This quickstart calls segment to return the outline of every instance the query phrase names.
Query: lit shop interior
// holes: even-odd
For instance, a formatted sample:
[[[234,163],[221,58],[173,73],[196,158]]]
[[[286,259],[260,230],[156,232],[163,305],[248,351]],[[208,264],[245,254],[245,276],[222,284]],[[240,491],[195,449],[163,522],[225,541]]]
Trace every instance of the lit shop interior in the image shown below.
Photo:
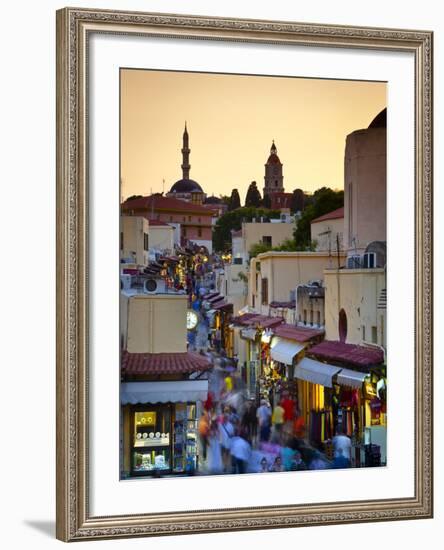
[[[124,437],[124,448],[129,450],[124,457],[124,470],[130,477],[159,475],[192,473],[198,469],[198,462],[197,407],[196,403],[167,403],[163,404],[129,405],[123,407]]]

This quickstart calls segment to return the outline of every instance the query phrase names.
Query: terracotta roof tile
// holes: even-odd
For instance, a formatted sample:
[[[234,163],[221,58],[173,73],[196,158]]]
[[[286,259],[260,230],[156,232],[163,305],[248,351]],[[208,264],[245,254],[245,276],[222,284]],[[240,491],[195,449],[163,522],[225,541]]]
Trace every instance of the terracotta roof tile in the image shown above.
[[[325,214],[317,218],[312,220],[311,223],[312,223],[329,220],[330,219],[339,219],[344,217],[344,207],[342,207],[335,210]]]
[[[191,352],[179,353],[162,353],[158,354],[142,353],[131,353],[126,350],[122,352],[121,361],[121,368],[124,375],[170,374],[181,373],[188,373],[205,370],[210,368],[211,364],[206,357],[196,353]]]
[[[144,209],[149,210],[153,209],[167,211],[174,210],[184,212],[192,212],[208,216],[213,215],[206,207],[183,200],[157,195],[152,195],[144,197],[127,200],[122,204],[122,211],[136,210],[140,210]]]

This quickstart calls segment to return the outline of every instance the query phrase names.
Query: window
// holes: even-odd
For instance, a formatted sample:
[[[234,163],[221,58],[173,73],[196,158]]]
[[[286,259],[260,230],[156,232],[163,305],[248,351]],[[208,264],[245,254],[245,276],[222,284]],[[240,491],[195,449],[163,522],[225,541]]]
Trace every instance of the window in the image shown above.
[[[183,222],[186,222],[186,218],[184,215],[183,220]]]
[[[139,407],[133,410],[132,431],[132,474],[144,474],[161,470],[171,470],[170,457],[170,445],[172,432],[171,415],[171,408],[167,406],[165,407],[155,407],[143,409]]]
[[[123,232],[120,232],[120,250],[123,251],[124,243],[124,236]]]
[[[240,257],[236,257],[238,258],[234,258],[233,263],[239,265],[241,265],[243,263],[243,259]]]
[[[384,317],[382,316],[380,316],[380,329],[381,339],[380,343],[383,347],[384,345]]]
[[[198,223],[201,223],[201,219],[199,216],[198,221]]]
[[[320,311],[317,311],[317,325],[320,326],[321,326],[321,315]]]
[[[263,236],[262,239],[262,243],[266,245],[272,246],[272,236]]]
[[[188,221],[191,222],[192,218],[191,216],[188,216]]]
[[[310,325],[313,325],[313,310],[310,310]]]
[[[198,227],[198,237],[201,237],[202,235],[202,228],[200,227]]]
[[[173,216],[170,216],[170,222],[174,221],[173,220]]]
[[[187,236],[187,228],[185,227],[183,227],[183,235],[184,237]]]
[[[268,280],[267,278],[263,278],[261,281],[261,289],[262,301],[262,305],[267,305],[268,303]]]
[[[362,340],[365,341],[365,337],[366,335],[365,331],[365,327],[366,326],[362,325],[361,330],[362,336]]]
[[[345,343],[347,335],[347,317],[344,309],[341,309],[339,313],[339,320],[338,324],[339,332],[339,339],[341,343]]]
[[[144,250],[147,251],[148,251],[149,247],[149,239],[148,234],[144,232],[143,234],[144,238]]]
[[[305,308],[303,311],[303,320],[305,326],[307,323],[307,311]]]
[[[376,326],[372,326],[372,343],[377,343],[377,328]]]

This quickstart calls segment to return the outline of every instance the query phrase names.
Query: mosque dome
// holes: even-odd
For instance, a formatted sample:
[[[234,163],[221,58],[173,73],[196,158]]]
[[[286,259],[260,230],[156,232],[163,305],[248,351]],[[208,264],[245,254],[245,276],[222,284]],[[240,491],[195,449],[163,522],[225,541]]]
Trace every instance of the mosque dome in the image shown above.
[[[198,192],[203,193],[203,190],[199,184],[195,181],[191,179],[182,179],[175,182],[171,188],[170,193],[187,193]]]

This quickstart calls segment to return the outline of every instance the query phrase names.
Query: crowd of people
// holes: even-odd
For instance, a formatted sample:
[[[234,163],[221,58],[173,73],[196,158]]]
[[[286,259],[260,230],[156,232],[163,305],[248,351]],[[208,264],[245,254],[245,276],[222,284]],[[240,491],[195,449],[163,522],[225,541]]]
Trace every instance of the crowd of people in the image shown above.
[[[210,392],[198,424],[201,450],[201,461],[200,474],[241,474],[249,472],[276,472],[325,469],[334,468],[347,468],[351,466],[351,439],[344,434],[337,435],[333,440],[334,457],[329,461],[322,452],[310,446],[305,437],[305,424],[297,403],[288,393],[284,393],[272,408],[268,400],[262,399],[259,403],[251,399],[245,399],[234,373],[223,377],[222,387],[218,396]]]
[[[240,474],[250,472],[277,472],[301,470],[315,470],[333,468],[347,468],[351,466],[351,440],[346,434],[338,434],[333,440],[334,457],[330,460],[307,441],[305,423],[297,402],[286,390],[279,395],[260,399],[247,399],[238,372],[237,357],[228,358],[222,345],[221,327],[211,329],[204,297],[210,291],[214,289],[214,275],[209,264],[201,264],[199,273],[188,273],[186,288],[190,298],[190,306],[199,315],[199,322],[195,331],[190,331],[188,335],[188,349],[208,356],[213,364],[210,374],[208,399],[205,403],[198,427],[200,443],[199,474]]]

